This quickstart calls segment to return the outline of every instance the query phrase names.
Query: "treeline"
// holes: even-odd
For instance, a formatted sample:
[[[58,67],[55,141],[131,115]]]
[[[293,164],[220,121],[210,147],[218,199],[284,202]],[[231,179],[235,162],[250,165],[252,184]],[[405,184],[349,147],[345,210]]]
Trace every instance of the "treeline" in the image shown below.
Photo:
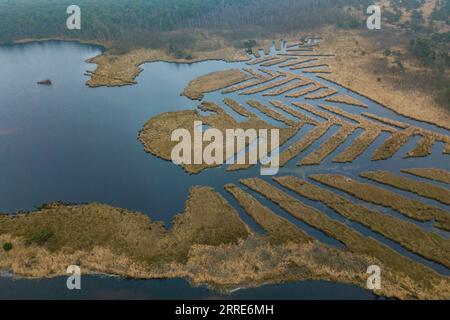
[[[157,47],[167,40],[167,32],[181,30],[206,29],[234,39],[239,38],[243,39],[271,33],[295,31],[317,27],[326,24],[334,24],[338,21],[346,21],[349,17],[348,12],[342,8],[346,6],[360,6],[371,1],[345,0],[79,0],[75,1],[69,0],[0,0],[0,42],[4,43],[24,38],[68,37],[89,40],[108,40],[124,44]],[[66,27],[66,7],[75,3],[80,6],[82,11],[82,25],[80,31],[69,31]],[[183,36],[179,36],[176,41],[183,42]],[[188,36],[184,41],[187,45],[190,40]]]
[[[441,104],[450,108],[450,78],[447,72],[448,68],[450,68],[450,56],[448,52],[450,43],[450,32],[444,33],[435,33],[427,37],[420,37],[410,41],[409,50],[422,64],[432,70],[431,85],[437,90],[437,99]]]
[[[447,45],[450,44],[450,32],[445,33],[439,33],[433,34],[427,38],[418,38],[410,41],[410,50],[416,58],[417,58],[425,65],[430,67],[443,68],[450,68],[450,55],[448,54],[448,50]]]
[[[431,15],[431,18],[435,20],[446,21],[449,25],[450,21],[450,0],[441,0],[438,6],[433,11]]]
[[[419,61],[418,62],[429,70],[428,82],[427,85],[434,88],[437,93],[437,98],[439,102],[450,108],[450,78],[447,71],[450,66],[450,32],[439,32],[439,25],[445,24],[450,25],[450,0],[438,0],[428,19],[424,19],[423,8],[427,0],[390,0],[391,10],[387,11],[383,13],[384,18],[389,22],[404,30],[404,34],[411,39],[408,48],[408,54]],[[408,11],[410,18],[406,21],[400,22],[402,17],[402,9]]]

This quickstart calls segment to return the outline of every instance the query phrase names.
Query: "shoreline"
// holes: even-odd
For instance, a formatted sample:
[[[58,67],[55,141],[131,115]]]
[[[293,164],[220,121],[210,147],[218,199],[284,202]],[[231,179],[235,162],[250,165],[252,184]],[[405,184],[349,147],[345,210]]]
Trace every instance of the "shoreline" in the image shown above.
[[[388,298],[413,299],[440,299],[450,296],[449,278],[425,266],[396,253],[375,240],[370,240],[379,252],[373,255],[351,246],[365,239],[355,233],[346,235],[350,247],[344,250],[329,246],[307,236],[299,238],[297,233],[303,231],[277,215],[239,187],[228,185],[224,188],[234,196],[249,215],[267,231],[267,235],[255,235],[225,198],[209,187],[193,187],[187,199],[184,211],[174,216],[172,228],[168,229],[161,222],[153,221],[145,214],[100,204],[75,205],[49,204],[31,213],[0,216],[0,243],[11,242],[14,248],[9,252],[0,251],[0,270],[7,272],[14,278],[31,279],[49,279],[66,275],[66,268],[70,265],[79,265],[85,274],[113,276],[128,279],[142,280],[183,278],[193,286],[207,285],[209,289],[228,294],[235,288],[255,288],[263,285],[320,280],[366,288],[365,268],[373,264],[383,266],[385,286],[373,293]],[[35,242],[36,231],[47,228],[54,231],[46,241]],[[398,279],[403,279],[407,286],[397,286]],[[412,270],[400,268],[405,262]],[[420,290],[426,281],[427,291]],[[208,211],[207,220],[201,212]]]
[[[90,40],[82,40],[74,38],[61,38],[56,37],[52,38],[32,39],[22,39],[16,40],[11,43],[0,43],[0,46],[6,45],[14,45],[31,44],[36,43],[51,42],[53,41],[58,42],[62,42],[77,43],[83,45],[90,45],[100,47],[104,51],[110,50],[112,48],[110,43],[106,41]]]
[[[204,194],[201,201],[192,205],[192,194],[187,200],[184,212],[174,217],[174,227],[168,230],[159,223],[143,218],[144,214],[98,204],[74,205],[49,205],[30,213],[20,215],[0,217],[0,243],[11,240],[14,244],[14,249],[8,253],[0,252],[0,270],[10,263],[12,270],[21,271],[31,262],[31,269],[36,260],[42,264],[34,271],[39,275],[54,277],[61,272],[65,275],[65,270],[57,271],[53,263],[61,266],[70,261],[80,261],[92,271],[135,279],[169,279],[177,276],[190,280],[194,284],[208,284],[212,287],[222,288],[229,291],[234,286],[256,287],[269,283],[291,282],[297,280],[325,280],[337,283],[348,283],[362,286],[366,283],[359,281],[364,278],[355,268],[370,262],[381,262],[372,260],[372,256],[360,255],[348,250],[337,252],[332,248],[307,241],[299,243],[284,241],[279,245],[268,243],[264,237],[255,236],[247,225],[235,216],[232,209],[218,197],[214,196],[209,188],[200,187]],[[383,295],[403,298],[418,297],[426,298],[434,295],[447,296],[449,292],[447,278],[439,282],[439,278],[425,268],[418,268],[418,272],[424,272],[427,276],[432,275],[432,286],[436,285],[436,293],[432,289],[421,292],[416,290],[426,279],[409,279],[409,272],[395,269],[391,276],[406,277],[406,281],[412,281],[411,288],[397,288],[391,281],[387,291]],[[69,243],[60,238],[59,232],[71,232],[70,227],[86,230],[86,234],[79,233],[77,238],[90,237],[90,241],[83,240],[79,247],[72,248]],[[54,228],[55,235],[41,245],[33,240],[36,227],[57,226],[62,223],[63,228]],[[79,226],[75,220],[71,227],[64,226],[65,222],[58,220],[61,210],[67,214],[79,213],[83,220]],[[331,253],[336,254],[336,260],[328,261],[315,265],[314,249],[326,254]],[[352,262],[348,269],[337,270],[338,275],[331,274],[326,270],[342,259]],[[267,250],[270,254],[271,263],[276,263],[276,267],[256,271],[251,267],[265,263],[263,255]],[[109,232],[122,232],[118,238],[122,241],[129,241],[125,247],[120,243],[109,244],[116,239]],[[142,64],[134,64],[138,72],[129,85],[136,83],[135,79],[143,69]],[[34,223],[26,225],[9,221],[35,219]],[[235,271],[225,275],[222,270],[211,270],[217,266]],[[103,230],[102,223],[95,222],[99,215],[103,218],[107,230]],[[171,63],[197,63],[204,60],[190,61],[185,62],[165,61]],[[227,219],[226,227],[220,217],[224,211]],[[126,229],[129,219],[133,220],[131,229]],[[144,50],[144,54],[157,54],[152,50]],[[88,233],[96,228],[100,228],[93,236]],[[14,252],[18,260],[8,258]],[[153,245],[159,247],[157,252],[153,252]],[[107,212],[115,217],[111,222]],[[112,80],[119,81],[126,81],[120,77]],[[131,70],[127,69],[126,75],[132,75]],[[211,211],[213,215],[213,222],[209,220]],[[213,198],[215,202],[210,201],[206,194]],[[36,219],[38,214],[42,214],[43,218]],[[88,60],[104,56],[104,53]],[[203,223],[211,223],[204,229]],[[149,237],[147,242],[141,234]],[[181,221],[188,221],[184,224],[176,224]],[[295,260],[295,267],[290,265]],[[13,225],[12,231],[7,227]],[[145,129],[145,124],[139,135]],[[200,237],[200,243],[195,237]],[[172,246],[177,247],[172,252]]]
[[[192,57],[190,58],[185,57],[177,58],[161,49],[155,49],[141,48],[133,49],[124,54],[115,54],[109,50],[87,60],[88,63],[92,63],[98,65],[94,71],[89,72],[91,77],[85,84],[91,88],[100,87],[119,87],[137,83],[136,79],[143,70],[142,65],[153,62],[164,62],[171,63],[190,64],[208,61],[241,62],[248,61],[250,58],[245,51],[226,46],[216,50],[210,51],[193,51],[188,54]]]
[[[354,94],[360,95],[366,99],[387,109],[395,113],[396,115],[401,116],[414,121],[423,122],[430,125],[436,126],[436,127],[450,131],[450,124],[437,123],[431,120],[427,120],[419,117],[415,117],[407,113],[403,113],[403,112],[387,105],[365,94],[354,89],[350,88],[339,82],[330,78],[331,77],[323,76],[319,75],[318,77],[324,80],[344,88]]]
[[[367,57],[357,55],[351,52],[351,43],[355,42],[356,50],[361,47],[361,42],[366,43],[370,40],[360,35],[358,31],[347,34],[333,32],[333,28],[327,27],[318,31],[322,34],[324,47],[332,50],[335,57],[339,58],[340,64],[331,63],[332,75],[319,75],[322,79],[343,87],[402,116],[436,126],[443,129],[450,130],[448,122],[450,118],[450,110],[434,102],[432,98],[432,93],[428,94],[422,92],[414,91],[414,98],[420,100],[415,104],[431,104],[429,112],[425,113],[416,106],[405,101],[406,96],[410,96],[412,92],[405,92],[403,88],[397,89],[390,86],[387,97],[385,85],[390,85],[391,79],[385,79],[381,82],[376,81],[376,75],[369,74],[369,70],[360,69],[367,63]],[[160,49],[147,49],[143,48],[133,49],[124,54],[115,54],[110,51],[114,48],[111,42],[94,40],[82,40],[70,38],[57,38],[31,39],[20,39],[13,42],[13,44],[21,44],[50,41],[65,41],[98,46],[104,49],[102,53],[85,61],[97,65],[96,69],[85,74],[91,78],[85,84],[91,88],[102,87],[121,87],[136,84],[136,79],[143,70],[141,66],[146,63],[159,62],[189,64],[207,61],[242,62],[248,61],[249,57],[245,50],[233,48],[229,43],[225,43],[220,49],[212,51],[198,51],[192,50],[193,59],[175,58]],[[361,89],[359,83],[354,81],[353,73],[348,70],[356,70],[359,75],[363,74],[363,78],[358,79],[369,81],[368,85],[372,94],[367,94],[366,90]],[[272,43],[266,39],[259,39],[260,44],[258,48],[264,48]],[[371,55],[376,59],[380,59],[380,52],[375,51]],[[286,38],[283,34],[283,39],[288,42],[295,37],[291,35]],[[348,46],[344,47],[336,42],[340,39]],[[350,55],[353,62],[349,65],[346,59]],[[351,41],[342,40],[351,36]],[[353,83],[350,86],[345,83],[349,81]],[[372,43],[368,48],[376,46]]]
[[[194,284],[189,279],[181,277],[179,278],[154,278],[150,279],[142,278],[134,278],[105,273],[95,273],[88,273],[81,276],[97,279],[101,279],[109,281],[118,281],[127,282],[144,281],[148,282],[183,281],[189,287],[188,290],[192,290],[203,289],[215,297],[222,299],[234,298],[232,297],[237,291],[258,290],[258,289],[265,290],[270,289],[271,286],[286,287],[287,290],[292,290],[288,288],[293,285],[299,285],[316,283],[318,284],[325,283],[330,286],[347,286],[354,289],[367,291],[367,294],[372,296],[367,300],[378,299],[393,299],[375,293],[367,288],[362,288],[359,286],[351,284],[345,284],[333,281],[323,280],[308,280],[310,279],[288,282],[263,282],[256,286],[239,286],[235,288],[230,288],[226,291],[217,289],[204,284]],[[69,275],[65,274],[48,278],[26,278],[13,275],[15,274],[0,273],[0,280],[13,281],[48,281],[60,279],[65,281]],[[337,293],[335,298],[342,298],[341,294]]]

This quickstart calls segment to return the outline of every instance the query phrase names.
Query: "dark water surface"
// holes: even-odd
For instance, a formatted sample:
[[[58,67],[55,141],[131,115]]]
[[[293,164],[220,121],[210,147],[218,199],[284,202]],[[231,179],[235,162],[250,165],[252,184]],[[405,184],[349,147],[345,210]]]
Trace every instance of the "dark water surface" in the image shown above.
[[[187,65],[161,62],[145,64],[137,85],[117,88],[89,88],[84,84],[88,78],[83,75],[85,71],[95,69],[95,65],[87,64],[85,60],[100,53],[99,47],[63,42],[49,42],[0,47],[0,212],[17,212],[21,210],[32,210],[35,206],[53,201],[77,203],[98,202],[142,212],[170,226],[173,215],[182,211],[190,187],[194,185],[209,185],[224,195],[238,210],[245,221],[257,231],[259,230],[222,188],[228,182],[236,183],[239,178],[259,175],[259,169],[230,173],[221,168],[206,171],[193,177],[171,163],[146,154],[136,136],[147,120],[163,112],[195,108],[199,104],[180,95],[187,83],[195,77],[214,71],[247,66],[242,63],[227,63],[220,61],[209,61]],[[211,298],[219,296],[223,298],[374,298],[370,292],[351,286],[318,281],[289,284],[264,286],[260,288],[240,290],[229,296],[221,296],[204,288],[193,288],[184,280],[171,280],[131,281],[108,277],[89,276],[84,278],[84,289],[78,293],[68,292],[63,278],[48,280],[16,280],[0,277],[0,298],[16,297],[35,298]],[[450,170],[449,157],[441,154],[443,144],[437,144],[432,156],[421,159],[403,159],[402,156],[414,146],[413,139],[392,158],[386,161],[370,162],[370,154],[384,142],[380,137],[361,157],[351,164],[333,164],[330,160],[352,142],[346,142],[320,166],[298,167],[294,164],[306,154],[300,155],[286,167],[280,170],[280,174],[291,174],[303,177],[312,173],[342,173],[360,180],[356,173],[366,170],[382,169],[397,172],[402,168],[417,167],[439,167]],[[398,116],[392,112],[364,98],[359,98],[370,106],[367,111],[345,105],[328,103],[352,112],[366,111],[448,134],[446,130]],[[355,229],[391,246],[395,250],[433,268],[443,274],[450,274],[449,269],[419,257],[362,226],[354,224]],[[338,242],[296,220],[269,202],[260,200],[265,204],[315,237],[331,245],[340,246]],[[343,221],[347,221],[320,204],[296,196],[306,203],[320,209],[331,217]],[[210,93],[205,98],[223,106],[221,93]],[[448,237],[447,233],[435,230],[432,225],[406,220]],[[35,81],[52,78],[53,86],[38,86]],[[448,210],[448,206],[421,197],[420,200]],[[313,145],[318,146],[336,131],[335,127]],[[231,94],[227,95],[243,103],[247,97]],[[406,219],[391,210],[375,207],[384,212]],[[251,97],[267,103],[268,98],[258,94]],[[342,92],[347,92],[346,88],[330,85]],[[276,123],[263,115],[268,122]]]
[[[62,278],[34,280],[14,280],[10,278],[0,278],[0,299],[135,299],[161,299],[165,300],[176,299],[203,299],[207,300],[212,299],[236,300],[245,299],[295,300],[300,299],[356,299],[360,300],[379,299],[369,291],[354,286],[321,281],[309,281],[275,285],[267,285],[256,288],[239,289],[228,295],[224,295],[214,291],[209,290],[205,287],[193,287],[186,281],[182,279],[156,280],[128,280],[115,277],[100,276],[83,276],[81,283],[81,290],[75,290],[71,291],[66,288],[66,278]]]

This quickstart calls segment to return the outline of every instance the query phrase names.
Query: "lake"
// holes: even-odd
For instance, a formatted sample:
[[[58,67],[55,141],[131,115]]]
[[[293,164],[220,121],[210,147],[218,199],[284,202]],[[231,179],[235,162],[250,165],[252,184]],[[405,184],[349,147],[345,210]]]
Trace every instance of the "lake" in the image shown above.
[[[30,210],[41,204],[56,201],[75,203],[99,202],[148,214],[154,220],[163,220],[169,228],[173,216],[182,211],[190,186],[204,185],[213,187],[235,206],[244,221],[256,230],[261,230],[243,212],[223,187],[226,183],[237,183],[238,179],[259,175],[259,168],[229,173],[222,167],[191,176],[171,163],[145,153],[137,135],[146,121],[163,112],[196,108],[198,102],[179,95],[190,80],[213,71],[245,67],[246,63],[228,63],[221,61],[208,61],[191,64],[156,62],[143,65],[144,71],[137,77],[138,85],[112,88],[88,88],[86,84],[85,70],[95,70],[95,65],[86,63],[86,59],[102,53],[100,47],[69,42],[48,41],[0,47],[0,183],[0,212],[9,213]],[[67,292],[64,279],[40,280],[16,280],[6,277],[0,278],[0,298],[14,297],[65,298],[209,298],[219,295],[204,288],[193,288],[185,280],[125,280],[112,277],[90,276],[83,279],[85,285],[81,293]],[[382,169],[397,172],[402,168],[423,167],[439,167],[450,170],[449,156],[441,155],[443,144],[437,143],[431,156],[418,159],[403,159],[402,155],[414,146],[413,138],[392,159],[372,163],[369,156],[383,141],[381,136],[361,157],[351,164],[337,164],[330,161],[351,142],[344,143],[321,166],[297,167],[294,161],[280,170],[280,174],[291,174],[303,177],[312,173],[343,173],[359,180],[357,173],[361,171]],[[331,298],[350,298],[373,299],[372,293],[352,286],[316,281],[308,281],[301,283],[264,286],[260,288],[240,290],[225,298]],[[431,267],[442,274],[450,274],[449,269],[418,256],[360,225],[350,223],[355,229],[390,246],[395,250]],[[369,106],[369,110],[357,110],[353,107],[334,104],[348,111],[357,112],[366,111],[448,134],[446,130],[399,116],[367,99],[359,98]],[[339,246],[338,242],[296,220],[269,202],[263,203],[320,240],[331,245]],[[346,220],[320,204],[303,199],[306,204],[316,207],[332,217],[342,221]],[[220,92],[206,94],[205,99],[221,103],[223,97]],[[48,78],[52,80],[53,86],[39,86],[35,82]],[[448,206],[421,197],[420,200],[448,210]],[[416,223],[424,228],[449,236],[427,224]],[[316,146],[336,132],[335,128],[314,144]],[[328,83],[332,87],[358,97],[344,88]],[[246,99],[236,94],[227,95],[241,102]],[[268,102],[269,98],[255,95],[262,102]],[[387,209],[382,211],[405,218]]]

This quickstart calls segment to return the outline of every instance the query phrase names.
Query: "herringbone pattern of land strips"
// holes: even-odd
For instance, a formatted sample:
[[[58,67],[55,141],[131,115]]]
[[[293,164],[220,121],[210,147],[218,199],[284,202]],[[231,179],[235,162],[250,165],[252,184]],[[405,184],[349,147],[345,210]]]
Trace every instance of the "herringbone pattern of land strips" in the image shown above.
[[[226,190],[245,214],[263,230],[255,231],[258,236],[264,236],[270,244],[280,245],[287,243],[304,246],[319,243],[327,248],[333,248],[333,253],[322,257],[318,265],[306,271],[314,280],[317,267],[345,253],[361,259],[367,259],[382,267],[384,278],[380,294],[400,298],[437,298],[450,299],[450,168],[448,159],[450,152],[450,137],[445,129],[398,116],[381,105],[349,89],[326,80],[319,74],[333,72],[327,62],[335,58],[332,53],[322,52],[317,42],[285,45],[279,43],[270,50],[255,49],[250,61],[239,64],[240,82],[221,87],[212,93],[214,102],[202,101],[199,110],[212,112],[206,114],[192,110],[175,113],[174,128],[187,116],[223,131],[227,128],[280,128],[279,173],[273,177],[255,177],[250,164],[232,164],[225,167],[229,171],[243,170],[238,176],[228,173],[235,182],[224,185]],[[239,150],[241,157],[249,158],[255,137]],[[158,134],[169,122],[162,118],[158,126],[155,120],[148,127]],[[346,274],[338,269],[330,267],[329,271],[341,282],[345,282]],[[367,265],[360,266],[343,258],[344,266],[366,271]],[[168,151],[166,141],[151,139],[159,149]],[[189,172],[197,173],[209,167],[203,166]],[[286,265],[296,265],[295,260],[290,258]],[[161,158],[169,159],[170,152],[166,152]],[[294,248],[292,252],[303,251]]]
[[[302,127],[306,124],[311,126],[302,137],[294,137],[285,143],[287,148],[280,154],[280,165],[284,166],[296,157],[303,158],[295,164],[302,166],[320,165],[340,147],[345,145],[345,149],[334,155],[330,161],[337,163],[351,163],[364,154],[384,133],[386,137],[370,156],[373,161],[390,159],[395,155],[410,141],[416,137],[420,138],[412,149],[401,155],[405,158],[427,157],[431,154],[436,143],[443,143],[443,154],[450,154],[450,139],[448,135],[419,127],[416,125],[363,111],[369,107],[357,94],[350,94],[348,90],[343,93],[338,87],[313,74],[328,73],[332,72],[326,61],[334,58],[334,54],[321,51],[318,45],[296,44],[285,46],[283,51],[281,44],[275,44],[275,50],[254,50],[256,53],[243,70],[251,77],[248,81],[223,89],[221,94],[228,95],[232,94],[245,98],[242,104],[247,109],[256,109],[270,118],[290,126]],[[247,168],[250,166],[234,166],[227,168],[231,170]],[[334,134],[328,135],[332,128],[338,128]],[[291,120],[284,118],[282,114],[289,114]],[[326,139],[317,146],[316,141]],[[348,108],[354,108],[355,112],[350,112]],[[226,98],[230,102],[233,98]]]
[[[438,208],[378,186],[356,181],[345,176],[330,174],[310,175],[306,180],[295,176],[275,176],[270,183],[260,178],[248,178],[240,180],[242,187],[231,184],[226,185],[225,189],[233,196],[248,215],[256,221],[273,239],[289,239],[300,242],[309,241],[307,232],[299,232],[297,221],[303,223],[344,244],[344,251],[349,251],[357,255],[367,255],[379,260],[387,272],[411,279],[411,286],[422,285],[427,281],[423,278],[426,274],[437,278],[439,285],[432,284],[433,292],[437,293],[442,289],[443,295],[448,296],[450,288],[447,277],[429,269],[433,262],[442,267],[439,272],[450,269],[450,239],[423,227],[420,223],[434,222],[436,227],[448,231],[450,226],[450,214]],[[426,188],[429,183],[416,181],[411,185],[405,183],[411,179],[384,172],[368,172],[360,175],[372,179],[376,179],[408,191],[427,196],[428,192]],[[370,207],[366,203],[375,203],[398,211],[407,218],[401,218]],[[261,203],[261,201],[267,202],[279,208],[293,218],[291,223]],[[317,203],[334,212],[336,217],[330,215],[323,210],[309,205],[303,199]],[[368,236],[352,224],[358,224],[374,235]],[[440,190],[440,196],[448,197],[448,190]],[[349,195],[361,199],[365,203],[356,203]],[[394,250],[390,247],[394,244],[402,248]],[[340,190],[346,194],[341,196]]]
[[[450,274],[450,188],[450,171],[437,168],[408,168],[392,170],[360,170],[359,166],[380,165],[384,162],[421,161],[438,151],[435,147],[439,142],[442,146],[441,159],[450,153],[450,138],[444,131],[399,117],[391,117],[371,106],[370,100],[320,77],[321,73],[333,72],[327,63],[334,55],[320,50],[320,45],[295,45],[288,46],[277,45],[273,50],[259,50],[243,69],[252,79],[222,90],[225,104],[246,118],[259,116],[290,130],[290,135],[282,141],[279,157],[280,167],[299,174],[277,175],[271,179],[251,178],[241,179],[238,184],[227,184],[225,188],[249,216],[266,232],[271,242],[288,241],[307,243],[315,238],[323,242],[322,236],[311,233],[306,226],[344,245],[344,251],[375,258],[392,274],[410,279],[413,287],[422,287],[427,276],[438,279],[432,290],[436,293],[442,291],[444,296],[450,296],[449,278],[441,274]],[[333,165],[340,168],[355,162],[350,174],[332,172]],[[248,169],[251,165],[228,165],[228,171]],[[316,169],[324,174],[313,174]]]

